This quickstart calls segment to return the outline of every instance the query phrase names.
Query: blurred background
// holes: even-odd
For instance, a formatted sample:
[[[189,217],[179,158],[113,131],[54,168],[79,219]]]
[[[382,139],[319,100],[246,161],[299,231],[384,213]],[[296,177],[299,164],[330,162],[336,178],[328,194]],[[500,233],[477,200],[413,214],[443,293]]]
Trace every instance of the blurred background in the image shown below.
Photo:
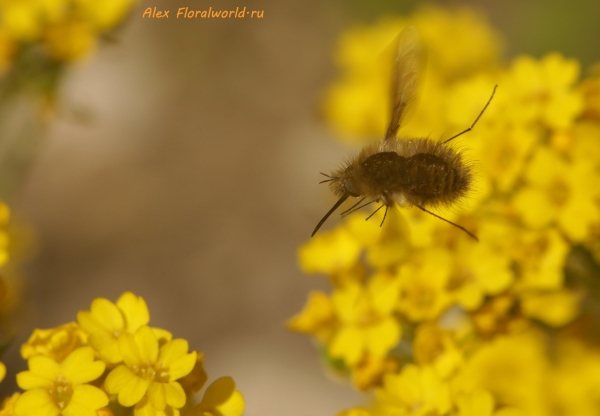
[[[347,25],[373,21],[385,14],[410,13],[421,1],[321,1],[231,0],[186,2],[158,0],[142,2],[112,42],[103,45],[89,60],[71,68],[59,94],[59,113],[44,137],[25,182],[12,201],[14,216],[32,225],[37,235],[37,255],[26,267],[26,303],[19,334],[4,360],[10,372],[0,387],[3,397],[15,389],[13,375],[27,365],[18,356],[18,347],[35,328],[53,327],[70,321],[97,296],[114,300],[126,290],[143,296],[149,305],[152,325],[169,329],[175,336],[188,339],[192,348],[203,351],[210,379],[231,374],[247,401],[246,415],[332,415],[363,400],[349,385],[333,382],[319,365],[318,354],[306,337],[286,331],[285,321],[300,310],[310,289],[327,288],[325,279],[304,276],[297,267],[296,251],[331,204],[318,172],[332,169],[348,154],[348,147],[338,143],[319,117],[319,96],[336,73],[332,58],[338,34]],[[539,57],[555,49],[588,65],[600,60],[600,6],[591,0],[500,1],[437,2],[449,5],[468,5],[482,12],[506,38],[505,59],[524,52]],[[178,6],[196,8],[264,10],[263,19],[174,19]],[[171,9],[170,19],[142,19],[144,8]]]

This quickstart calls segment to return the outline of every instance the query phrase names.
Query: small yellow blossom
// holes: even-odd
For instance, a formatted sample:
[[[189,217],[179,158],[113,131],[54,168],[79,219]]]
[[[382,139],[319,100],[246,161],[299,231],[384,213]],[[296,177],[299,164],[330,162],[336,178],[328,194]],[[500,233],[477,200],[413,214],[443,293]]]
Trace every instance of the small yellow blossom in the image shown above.
[[[397,302],[399,287],[399,280],[383,273],[372,277],[366,287],[355,284],[336,290],[332,296],[332,302],[339,325],[329,344],[329,354],[335,358],[341,358],[350,366],[357,364],[365,354],[371,354],[377,357],[382,357],[400,340],[401,334],[400,324],[393,315]]]
[[[439,379],[434,370],[429,367],[421,367],[410,364],[405,366],[399,374],[387,374],[384,378],[383,387],[375,390],[376,400],[372,412],[374,416],[388,416],[410,414],[418,416],[423,416],[435,414],[439,415],[446,414],[450,409],[450,393],[448,384]]]
[[[3,400],[2,405],[0,409],[0,416],[15,416],[14,409],[14,405],[21,395],[21,393],[13,393],[12,395],[8,397]]]
[[[126,292],[119,298],[115,304],[104,298],[98,298],[93,301],[89,311],[80,311],[77,316],[80,327],[89,335],[88,343],[100,354],[102,359],[108,363],[115,364],[121,362],[122,358],[117,339],[122,332],[134,333],[141,327],[147,324],[150,318],[147,306],[143,298],[135,296],[132,292]],[[169,340],[171,335],[165,332]]]
[[[362,246],[344,227],[339,228],[329,231],[324,231],[317,234],[307,243],[300,247],[298,254],[301,267],[307,273],[331,273],[352,267],[357,262]]]
[[[416,255],[403,266],[399,274],[399,278],[401,286],[401,293],[398,303],[398,309],[412,321],[421,321],[437,318],[453,301],[446,289],[451,276],[452,264],[450,253],[442,249],[424,250],[420,255]]]
[[[4,363],[0,362],[0,383],[3,380],[6,375],[6,367]]]
[[[303,333],[312,334],[323,340],[328,338],[335,320],[335,313],[334,306],[330,298],[325,294],[321,292],[311,292],[306,304],[301,312],[289,320],[288,324],[288,328],[294,331]]]
[[[192,416],[241,416],[245,408],[245,402],[243,397],[236,387],[235,383],[231,377],[221,377],[213,382],[206,390],[200,404],[192,412]]]
[[[592,164],[581,161],[572,165],[568,163],[555,151],[549,148],[539,147],[527,170],[526,175],[528,185],[515,196],[513,204],[515,208],[521,216],[526,225],[535,228],[539,228],[555,222],[559,225],[563,232],[570,237],[573,241],[580,242],[588,235],[590,226],[600,222],[600,213],[590,194],[600,182],[600,176],[595,172]]]
[[[186,393],[186,396],[190,396],[194,393],[199,391],[204,385],[207,381],[208,377],[204,368],[204,354],[197,351],[196,362],[191,372],[182,378],[178,380],[181,385]]]
[[[524,315],[531,318],[537,319],[549,325],[556,327],[560,327],[572,321],[577,315],[579,311],[580,297],[577,293],[574,293],[567,290],[536,293],[526,293],[521,296],[521,307]]]
[[[583,99],[580,93],[573,88],[579,74],[579,63],[572,59],[565,59],[557,53],[547,54],[539,63],[529,56],[520,56],[515,59],[506,79],[501,82],[511,94],[503,104],[506,108],[505,117],[516,122],[525,123],[540,120],[550,127],[558,129],[568,127],[583,108]]]
[[[177,380],[189,374],[192,370],[196,362],[196,352],[188,353],[188,342],[182,339],[172,340],[159,347],[159,341],[152,329],[146,326],[142,326],[133,334],[126,332],[121,333],[118,339],[118,346],[124,362],[109,373],[105,382],[106,390],[109,394],[118,394],[118,402],[124,406],[136,405],[135,414],[143,414],[154,409],[160,412],[168,408],[177,409],[182,408],[186,401],[185,392]]]
[[[371,414],[368,409],[367,409],[360,407],[354,407],[356,408],[349,409],[338,413],[336,416],[371,416]]]
[[[463,355],[450,334],[434,323],[426,323],[421,325],[417,328],[413,343],[413,352],[416,363],[423,366],[429,365],[434,368],[439,377],[446,379],[462,366],[464,359]]]
[[[98,361],[94,361],[94,351],[89,347],[82,347],[75,350],[60,363],[46,356],[35,356],[28,360],[29,370],[17,374],[17,383],[25,391],[13,406],[16,416],[54,416],[58,415],[73,416],[95,415],[96,410],[108,404],[108,398],[104,392],[98,388],[87,383],[95,380],[101,376],[105,368],[105,363]]]
[[[25,344],[21,345],[21,356],[26,360],[34,356],[39,355],[47,356],[58,362],[60,362],[74,350],[84,345],[87,338],[85,334],[76,323],[72,322],[52,329],[35,329],[33,333]]]

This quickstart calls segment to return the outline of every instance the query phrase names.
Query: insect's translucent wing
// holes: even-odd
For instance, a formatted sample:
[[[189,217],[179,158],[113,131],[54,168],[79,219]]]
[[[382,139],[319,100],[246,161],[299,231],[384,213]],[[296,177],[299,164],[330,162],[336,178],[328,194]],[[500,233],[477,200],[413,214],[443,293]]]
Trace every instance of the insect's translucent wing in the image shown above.
[[[407,112],[415,105],[421,77],[424,73],[427,58],[425,50],[421,44],[419,35],[417,29],[413,26],[408,26],[399,34],[396,44],[397,46],[392,74],[391,95],[391,120],[385,138],[386,140],[395,137],[397,132],[406,116]]]

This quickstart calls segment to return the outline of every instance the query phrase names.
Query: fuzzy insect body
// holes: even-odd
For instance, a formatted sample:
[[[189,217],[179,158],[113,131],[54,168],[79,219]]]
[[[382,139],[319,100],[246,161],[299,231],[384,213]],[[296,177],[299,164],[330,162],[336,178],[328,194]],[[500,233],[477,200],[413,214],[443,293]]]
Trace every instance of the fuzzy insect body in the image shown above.
[[[330,189],[340,198],[347,193],[354,197],[362,196],[370,200],[381,201],[389,208],[396,203],[403,207],[417,205],[435,208],[449,206],[468,193],[472,180],[470,165],[464,161],[462,154],[450,145],[434,141],[428,138],[396,138],[368,145],[342,168],[331,173]]]
[[[367,220],[382,207],[386,208],[381,225],[383,225],[388,209],[396,204],[403,207],[414,206],[462,230],[477,241],[476,236],[461,226],[443,218],[427,209],[452,206],[470,191],[472,180],[471,164],[466,161],[461,153],[450,142],[473,128],[490,103],[496,91],[495,87],[488,101],[471,126],[446,140],[440,142],[425,138],[397,138],[396,134],[410,109],[414,107],[416,95],[426,60],[426,54],[421,46],[416,28],[409,26],[402,31],[398,37],[397,53],[394,62],[391,86],[391,111],[390,122],[384,140],[368,145],[355,157],[349,161],[341,168],[328,175],[322,174],[328,178],[320,183],[330,182],[330,188],[340,198],[319,222],[312,233],[314,235],[331,214],[350,197],[361,197],[356,204],[341,214],[346,215],[374,202],[383,203]],[[366,199],[366,204],[359,205]]]

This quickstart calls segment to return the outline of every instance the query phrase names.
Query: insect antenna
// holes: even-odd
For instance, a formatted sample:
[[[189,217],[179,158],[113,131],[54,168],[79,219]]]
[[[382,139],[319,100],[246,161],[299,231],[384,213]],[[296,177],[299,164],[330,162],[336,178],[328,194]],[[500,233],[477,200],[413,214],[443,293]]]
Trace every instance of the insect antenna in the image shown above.
[[[488,101],[477,117],[473,123],[470,127],[446,140],[442,143],[446,143],[468,132],[472,130],[475,125],[486,110],[495,94],[498,85],[495,85],[492,93]]]
[[[373,200],[362,205],[358,207],[355,206],[357,205],[365,199],[364,196],[359,202],[349,209],[345,211],[341,214],[343,218],[352,213],[374,202],[376,201],[374,200]]]
[[[448,220],[434,213],[429,211],[421,206],[417,205],[415,205],[416,207],[425,212],[431,214],[431,215],[440,219],[462,230],[467,233],[467,234],[478,242],[479,242],[479,239],[473,234],[463,227]]]
[[[371,214],[364,220],[367,221],[381,209],[382,207],[386,205],[387,204],[383,204],[378,208]],[[387,209],[386,210],[387,212]],[[384,218],[385,220],[385,217]],[[383,222],[382,223],[383,225]]]
[[[311,235],[311,237],[313,236],[332,213],[349,197],[349,194],[344,194],[334,205],[327,213],[319,222],[315,228]]]
[[[335,178],[322,172],[320,172],[320,174],[327,177],[329,179],[324,180],[320,182],[319,183],[319,184],[327,182],[333,181]]]
[[[388,210],[389,206],[386,205],[386,210],[385,208],[384,216],[380,225],[380,227],[382,227],[387,215]]]

